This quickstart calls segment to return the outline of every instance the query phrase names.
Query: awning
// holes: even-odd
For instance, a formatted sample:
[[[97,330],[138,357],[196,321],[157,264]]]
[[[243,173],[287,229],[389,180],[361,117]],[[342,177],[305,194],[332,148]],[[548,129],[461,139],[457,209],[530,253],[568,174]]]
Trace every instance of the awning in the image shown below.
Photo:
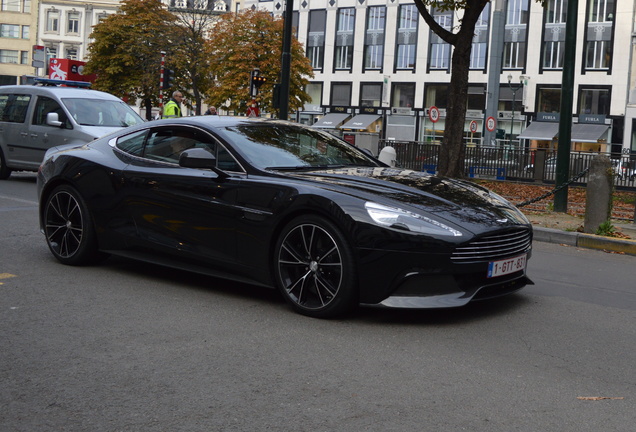
[[[350,114],[344,113],[328,113],[316,122],[313,126],[319,128],[334,129],[338,127],[347,120],[350,116]]]
[[[343,125],[342,124],[341,129],[365,130],[374,122],[380,118],[380,116],[371,114],[361,114],[356,116]]]
[[[575,142],[592,143],[596,143],[605,136],[609,128],[609,125],[595,124],[582,124],[573,124],[571,131],[571,141]]]
[[[520,139],[545,140],[552,141],[558,134],[559,127],[559,123],[549,122],[543,122],[535,121],[530,124],[518,137]]]

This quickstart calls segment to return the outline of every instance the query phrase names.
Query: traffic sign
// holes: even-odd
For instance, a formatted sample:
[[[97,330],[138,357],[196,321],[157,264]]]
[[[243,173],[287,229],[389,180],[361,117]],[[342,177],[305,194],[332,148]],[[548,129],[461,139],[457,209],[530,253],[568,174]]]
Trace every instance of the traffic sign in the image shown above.
[[[429,117],[432,122],[435,123],[439,120],[440,116],[439,110],[437,107],[433,106],[429,108]]]
[[[491,132],[495,130],[496,128],[496,120],[494,117],[490,116],[489,116],[486,121],[486,127],[489,132]]]
[[[477,130],[478,126],[476,121],[474,120],[473,119],[470,123],[470,131],[473,133],[477,132]]]

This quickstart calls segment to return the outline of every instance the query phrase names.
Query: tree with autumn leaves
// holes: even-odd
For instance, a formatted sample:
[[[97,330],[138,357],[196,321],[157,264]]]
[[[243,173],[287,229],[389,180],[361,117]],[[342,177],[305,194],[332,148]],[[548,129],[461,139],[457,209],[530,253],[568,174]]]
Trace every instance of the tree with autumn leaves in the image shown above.
[[[150,106],[159,106],[161,51],[166,53],[166,68],[175,70],[175,86],[185,94],[189,104],[200,114],[202,101],[242,113],[250,102],[249,89],[250,70],[259,68],[268,82],[261,87],[259,96],[261,108],[272,113],[273,86],[280,73],[283,30],[283,20],[265,12],[249,11],[236,14],[228,13],[221,15],[188,11],[168,11],[160,0],[126,0],[121,3],[120,10],[95,26],[91,36],[94,41],[90,44],[86,72],[97,74],[95,88],[128,99],[131,103],[141,98],[149,116]],[[309,98],[304,89],[313,72],[301,44],[294,39],[292,50],[292,76],[290,86],[290,109],[300,109]]]
[[[254,68],[258,68],[261,76],[266,78],[266,82],[260,87],[258,101],[261,109],[270,112],[278,111],[272,106],[274,86],[279,80],[281,69],[282,47],[284,19],[273,17],[268,11],[246,10],[236,14],[225,14],[216,24],[207,42],[207,54],[209,65],[209,73],[215,77],[214,85],[208,89],[208,104],[224,107],[243,114],[252,100],[249,87],[250,74]],[[313,77],[313,70],[302,45],[293,37],[291,49],[291,69],[289,110],[298,110],[311,99],[305,90],[309,78]]]

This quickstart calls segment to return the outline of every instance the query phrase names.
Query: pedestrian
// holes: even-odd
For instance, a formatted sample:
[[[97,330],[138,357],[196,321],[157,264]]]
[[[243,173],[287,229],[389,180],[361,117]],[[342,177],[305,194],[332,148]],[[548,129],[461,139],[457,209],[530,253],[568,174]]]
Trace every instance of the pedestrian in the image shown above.
[[[216,108],[214,106],[210,106],[206,111],[204,114],[205,115],[218,115]]]
[[[182,116],[181,111],[180,103],[181,103],[183,99],[183,94],[177,90],[172,93],[172,98],[168,101],[164,107],[162,118],[177,118]]]

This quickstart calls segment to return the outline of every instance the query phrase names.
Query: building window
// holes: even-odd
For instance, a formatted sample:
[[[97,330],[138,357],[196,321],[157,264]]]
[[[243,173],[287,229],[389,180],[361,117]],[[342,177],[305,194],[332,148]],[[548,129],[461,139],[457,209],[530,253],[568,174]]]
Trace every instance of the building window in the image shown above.
[[[613,32],[615,8],[615,0],[588,0],[588,6],[587,27],[585,47],[585,70],[609,70],[613,53]]]
[[[45,65],[47,69],[48,67],[48,66],[50,63],[50,59],[55,58],[57,58],[57,47],[46,47],[46,61]]]
[[[18,64],[19,56],[19,51],[15,50],[0,50],[0,63],[7,63]]]
[[[419,17],[419,13],[414,5],[401,5],[399,9],[398,22],[398,29],[396,49],[396,69],[415,69],[415,62],[417,46],[417,32]]]
[[[381,105],[382,91],[383,83],[361,83],[360,100],[360,106],[367,107],[380,107]]]
[[[306,103],[308,104],[318,106],[322,105],[322,93],[323,83],[310,83],[306,85],[305,91],[309,96],[310,100]]]
[[[611,88],[581,88],[579,92],[579,97],[578,110],[579,114],[587,114],[610,115],[610,104]]]
[[[29,64],[29,51],[21,51],[20,54],[20,63],[25,65]]]
[[[448,100],[449,84],[431,84],[426,86],[425,95],[424,106],[428,108],[434,106],[441,109],[444,109],[448,107]]]
[[[351,97],[352,83],[332,83],[330,101],[332,106],[350,106],[351,102]]]
[[[351,70],[353,61],[353,49],[355,18],[355,8],[343,8],[337,10],[337,27],[336,32],[334,68],[337,70]]]
[[[323,68],[324,52],[326,17],[326,10],[313,10],[309,12],[309,23],[307,43],[307,56],[310,60],[313,69],[321,70]]]
[[[19,38],[20,36],[20,27],[19,25],[7,24],[0,24],[0,37],[9,38]]]
[[[22,26],[22,30],[21,37],[23,39],[29,39],[30,37],[30,26],[26,25],[24,26]]]
[[[396,107],[414,107],[415,89],[416,86],[415,83],[393,83],[392,90],[392,102],[391,106]]]
[[[31,11],[31,0],[23,0],[23,12],[26,13],[30,13]]]
[[[74,47],[73,47],[66,49],[66,58],[72,60],[79,60],[78,53],[78,49]]]
[[[102,22],[109,17],[109,14],[105,13],[100,13],[102,14],[97,15],[97,23],[101,23]]]
[[[59,18],[60,14],[58,10],[48,10],[46,13],[46,31],[49,32],[58,32],[59,30]]]
[[[560,112],[561,88],[551,87],[538,87],[537,90],[537,112],[554,113]]]
[[[383,66],[384,48],[384,40],[386,20],[386,7],[382,6],[373,6],[368,7],[365,39],[364,58],[364,69],[377,69],[381,70]]]
[[[509,0],[507,3],[506,20],[504,36],[504,44],[503,67],[509,69],[521,69],[525,67],[525,61],[527,34],[527,28],[529,12],[529,0]]]
[[[451,45],[445,42],[436,34],[431,29],[430,33],[429,62],[429,69],[448,70],[450,66],[450,61]],[[450,31],[453,24],[453,18],[452,11],[439,11],[435,8],[432,8],[431,14],[437,23],[445,29]]]
[[[490,11],[490,3],[487,3],[482,12],[476,24],[471,53],[470,65],[470,69],[477,70],[485,70],[486,66],[486,59],[488,43],[488,34]]]
[[[16,0],[1,0],[1,10],[3,11],[20,12],[20,10],[21,2]]]
[[[79,33],[80,14],[81,13],[77,12],[72,11],[74,12],[69,12],[67,16],[67,33]]]

